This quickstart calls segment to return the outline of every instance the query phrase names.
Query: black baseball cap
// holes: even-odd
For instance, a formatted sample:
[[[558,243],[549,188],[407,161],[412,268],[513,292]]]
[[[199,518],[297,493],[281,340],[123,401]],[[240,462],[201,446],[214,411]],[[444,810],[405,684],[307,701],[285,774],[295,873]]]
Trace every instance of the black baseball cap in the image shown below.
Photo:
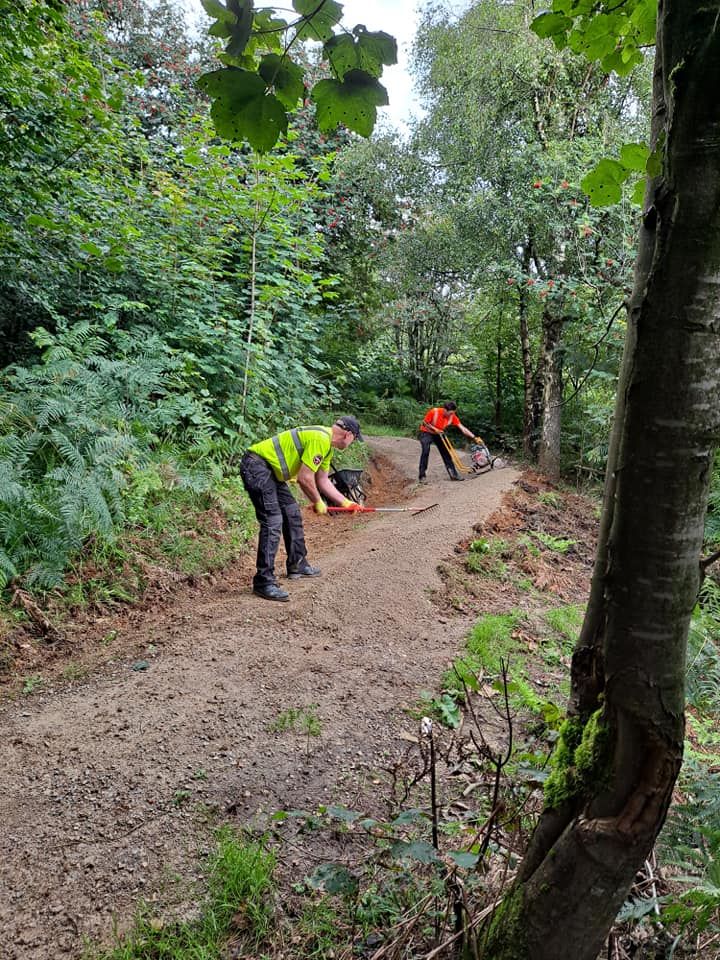
[[[337,425],[353,434],[355,439],[360,441],[364,441],[364,437],[362,436],[359,422],[354,416],[348,415],[339,418],[335,421]]]

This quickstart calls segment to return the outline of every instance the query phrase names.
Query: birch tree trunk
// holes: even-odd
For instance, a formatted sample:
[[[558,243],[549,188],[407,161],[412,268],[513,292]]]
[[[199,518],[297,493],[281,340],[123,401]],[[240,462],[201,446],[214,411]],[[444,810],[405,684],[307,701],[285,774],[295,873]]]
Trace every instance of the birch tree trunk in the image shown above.
[[[493,921],[483,955],[486,960],[596,960],[609,929],[663,823],[682,758],[684,727],[684,669],[688,626],[699,583],[699,562],[713,451],[720,438],[720,96],[720,0],[699,4],[678,0],[661,0],[658,13],[653,141],[662,150],[663,170],[648,188],[614,428],[598,551],[588,612],[573,663],[571,715],[560,736],[565,760],[556,764],[543,813],[515,884]]]
[[[542,387],[541,424],[538,451],[538,465],[540,470],[550,478],[559,479],[561,463],[560,455],[561,435],[562,368],[559,349],[564,323],[561,318],[555,317],[546,311],[543,316],[543,332],[542,355],[540,366]]]

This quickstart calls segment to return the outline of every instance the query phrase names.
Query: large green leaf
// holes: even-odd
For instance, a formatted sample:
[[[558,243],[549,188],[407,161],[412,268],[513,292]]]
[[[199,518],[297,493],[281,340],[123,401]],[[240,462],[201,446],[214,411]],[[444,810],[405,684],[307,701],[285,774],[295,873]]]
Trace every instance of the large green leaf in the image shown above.
[[[295,107],[304,94],[304,70],[287,57],[281,57],[276,54],[267,54],[262,60],[258,69],[260,75],[268,86],[273,86],[277,97],[289,110]]]
[[[265,81],[257,74],[250,71],[233,68],[225,68],[202,75],[198,80],[198,86],[206,91],[213,99],[211,115],[219,136],[232,140],[247,140],[259,153],[270,150],[287,127],[287,118],[285,109],[276,96],[267,92]]]
[[[354,36],[347,34],[339,34],[329,39],[325,45],[325,52],[338,79],[342,80],[349,71],[359,69],[376,78],[382,76],[383,66],[397,63],[397,46],[394,38],[383,32],[369,32],[361,24],[354,29]]]
[[[352,36],[345,34],[339,34],[330,38],[325,45],[325,51],[332,69],[337,77],[342,80],[346,73],[359,67],[359,52]]]
[[[237,22],[237,15],[223,5],[219,0],[201,0],[202,5],[209,16],[213,17],[217,20],[232,24]]]
[[[283,49],[282,35],[287,28],[287,21],[275,17],[273,9],[262,9],[255,12],[253,28],[253,36],[257,43],[262,45],[262,49],[281,52]]]
[[[640,0],[632,13],[630,17],[630,21],[636,31],[636,41],[639,46],[646,46],[654,43],[656,34],[657,4],[657,0]]]
[[[611,51],[612,52],[601,58],[601,66],[604,72],[609,73],[614,72],[622,76],[628,75],[637,66],[643,61],[643,55],[641,51],[629,45]]]
[[[228,7],[236,15],[236,21],[231,27],[231,36],[226,46],[226,53],[235,56],[240,56],[244,52],[251,34],[253,19],[253,5],[252,0],[228,0]]]
[[[293,7],[296,12],[306,19],[297,27],[297,38],[318,40],[323,42],[328,40],[333,36],[334,28],[342,19],[342,6],[333,0],[326,0],[322,5],[316,0],[293,0]]]
[[[536,17],[530,24],[530,28],[539,37],[543,39],[560,35],[565,35],[572,26],[572,20],[560,13],[554,12],[545,12]]]
[[[601,160],[591,172],[585,176],[581,182],[581,188],[588,196],[592,205],[597,207],[610,205],[619,202],[622,196],[622,184],[628,177],[629,171],[623,164],[615,160],[606,158]]]
[[[382,64],[389,66],[397,63],[397,43],[394,37],[382,31],[368,32],[363,25],[358,25],[353,29],[360,49],[360,67],[370,74],[379,76]],[[377,64],[378,74],[371,68]]]
[[[354,70],[346,74],[342,82],[334,80],[323,80],[318,82],[312,90],[312,98],[317,106],[317,120],[319,128],[324,131],[333,129],[340,123],[363,136],[370,136],[376,120],[376,106],[388,104],[387,91],[375,78],[360,70]]]
[[[425,841],[416,841],[412,842],[396,841],[390,848],[391,855],[394,859],[401,860],[415,860],[421,863],[427,864],[436,862],[440,859],[436,850],[431,844]]]
[[[627,169],[644,172],[646,170],[646,166],[649,155],[649,149],[647,145],[642,143],[627,143],[622,146],[620,152],[620,161]]]
[[[255,72],[230,67],[216,70],[201,75],[197,81],[197,86],[206,92],[210,97],[242,103],[265,92],[266,84]]]
[[[313,889],[326,891],[329,895],[348,895],[354,893],[358,886],[358,879],[343,866],[335,863],[326,863],[317,867],[313,874],[307,877],[307,882]]]
[[[242,103],[220,100],[214,102],[211,111],[211,115],[219,136],[232,140],[241,141],[246,140],[257,152],[264,153],[272,149],[280,136],[287,128],[287,117],[284,107],[274,95],[264,93],[251,98]]]

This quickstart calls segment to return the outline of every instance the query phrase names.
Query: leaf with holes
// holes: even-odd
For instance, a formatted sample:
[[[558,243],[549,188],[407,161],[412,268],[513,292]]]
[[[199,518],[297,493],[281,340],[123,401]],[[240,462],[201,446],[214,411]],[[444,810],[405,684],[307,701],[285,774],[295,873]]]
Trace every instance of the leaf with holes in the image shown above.
[[[342,80],[351,70],[358,69],[376,78],[382,76],[383,66],[397,63],[397,46],[395,40],[389,35],[381,32],[373,33],[369,32],[359,25],[354,31],[355,35],[343,34],[332,37],[325,45],[325,52],[338,79]]]
[[[627,168],[631,170],[643,172],[646,170],[646,166],[649,156],[649,149],[646,144],[640,143],[626,143],[621,147],[620,154],[620,162]]]
[[[329,79],[319,81],[312,90],[312,97],[317,107],[317,120],[319,128],[323,131],[331,130],[341,123],[358,134],[367,137],[371,135],[376,119],[376,106],[388,104],[387,91],[375,78],[360,70],[351,70],[341,82]]]
[[[260,75],[269,87],[273,86],[276,97],[289,109],[293,109],[304,94],[304,73],[302,68],[286,57],[281,57],[276,54],[268,54],[261,60],[258,70]]]
[[[601,160],[591,172],[585,176],[581,182],[581,188],[588,196],[592,205],[597,207],[610,205],[619,202],[622,196],[622,184],[628,177],[629,171],[624,165],[617,161],[605,158]]]

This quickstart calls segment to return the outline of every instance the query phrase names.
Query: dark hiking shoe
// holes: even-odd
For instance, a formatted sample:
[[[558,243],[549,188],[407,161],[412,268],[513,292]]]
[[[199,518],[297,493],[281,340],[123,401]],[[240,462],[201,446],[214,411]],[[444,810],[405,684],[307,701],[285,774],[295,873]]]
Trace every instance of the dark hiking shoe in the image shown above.
[[[311,566],[306,560],[304,563],[299,564],[289,567],[287,571],[288,579],[298,579],[302,577],[313,577],[321,575],[321,568]]]
[[[430,483],[426,476],[421,476],[423,477],[419,477],[418,482],[420,484],[426,484]]]
[[[268,600],[279,601],[288,601],[290,597],[289,593],[274,583],[269,585],[258,587],[253,587],[253,593],[256,595]]]
[[[448,478],[452,481],[461,481],[462,478],[456,474],[450,474]]]

